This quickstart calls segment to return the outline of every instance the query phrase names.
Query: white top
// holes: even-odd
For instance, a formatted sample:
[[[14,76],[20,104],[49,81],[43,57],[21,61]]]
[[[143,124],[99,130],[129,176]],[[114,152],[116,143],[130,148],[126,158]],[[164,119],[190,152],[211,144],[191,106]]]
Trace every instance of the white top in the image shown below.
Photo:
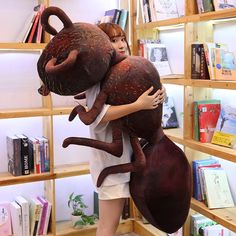
[[[129,137],[127,134],[123,133],[123,153],[120,158],[112,155],[104,151],[93,148],[93,155],[90,159],[90,171],[95,185],[96,185],[98,177],[100,173],[105,167],[122,164],[126,163],[130,163],[131,160],[132,150]],[[110,106],[111,105],[105,104],[101,112],[98,116],[96,120],[90,125],[90,135],[92,139],[108,142],[112,142],[112,131],[111,127],[110,122],[104,123],[100,123],[100,122]],[[117,174],[112,174],[107,177],[104,181],[102,185],[105,186],[109,186],[129,182],[130,178],[130,173],[121,173]],[[100,91],[100,84],[96,84],[91,88],[86,91],[86,99],[88,108],[90,109],[94,103],[95,100]]]

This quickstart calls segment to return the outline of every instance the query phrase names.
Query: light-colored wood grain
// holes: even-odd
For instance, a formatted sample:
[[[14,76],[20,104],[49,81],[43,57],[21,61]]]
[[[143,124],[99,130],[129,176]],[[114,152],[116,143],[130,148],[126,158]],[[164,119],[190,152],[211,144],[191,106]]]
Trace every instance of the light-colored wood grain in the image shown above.
[[[71,221],[64,221],[66,222],[61,222],[57,223],[57,230],[56,235],[59,236],[95,236],[97,227],[96,225],[91,226],[87,226],[80,229],[74,229],[72,226]],[[119,234],[123,234],[128,233],[133,231],[133,220],[124,220],[126,221],[121,221],[121,223],[119,225],[117,233]]]
[[[192,198],[191,204],[191,208],[202,214],[211,219],[218,222],[218,223],[235,232],[236,232],[236,207],[228,208],[217,209],[211,210],[206,207],[203,203],[196,200],[197,199]]]

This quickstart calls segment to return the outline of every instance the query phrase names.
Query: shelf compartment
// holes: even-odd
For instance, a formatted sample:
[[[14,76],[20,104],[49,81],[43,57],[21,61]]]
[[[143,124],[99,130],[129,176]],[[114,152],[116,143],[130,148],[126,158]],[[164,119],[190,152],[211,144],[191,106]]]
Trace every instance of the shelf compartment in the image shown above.
[[[0,119],[15,118],[28,117],[45,116],[50,116],[52,113],[50,109],[46,108],[31,108],[33,109],[29,109],[5,110],[1,110],[0,113]]]
[[[0,184],[1,188],[3,186],[19,184],[34,182],[41,181],[49,180],[53,179],[53,174],[51,173],[33,174],[28,175],[14,176],[7,172],[3,172],[5,173],[0,173]]]
[[[192,80],[190,79],[185,81],[185,85],[189,86],[198,87],[212,88],[225,89],[236,89],[236,81],[221,81],[205,80]]]
[[[68,177],[70,177],[82,175],[89,174],[90,172],[89,167],[89,163],[82,163],[78,164],[73,164],[59,165],[54,168],[54,172],[55,176],[56,179]]]
[[[56,226],[57,230],[56,235],[59,236],[69,236],[67,235],[74,236],[94,236],[96,233],[97,225],[87,226],[80,229],[74,229],[71,224],[71,221],[64,221],[62,222],[58,222]],[[118,233],[121,234],[123,234],[133,232],[133,220],[129,219],[127,220],[122,220],[119,225],[118,229]]]
[[[39,43],[41,44],[35,43],[0,43],[0,50],[16,50],[16,51],[20,50],[21,52],[21,50],[26,51],[40,51],[45,48],[45,46],[48,44],[44,43]]]
[[[236,207],[228,208],[217,209],[213,209],[211,210],[206,207],[204,203],[200,202],[193,198],[192,197],[191,204],[191,208],[196,211],[213,220],[218,222],[218,223],[231,230],[232,231],[236,232]]]
[[[229,148],[209,143],[203,143],[196,141],[192,139],[185,139],[184,141],[184,145],[195,150],[215,156],[232,162],[236,162],[236,150],[234,149]]]

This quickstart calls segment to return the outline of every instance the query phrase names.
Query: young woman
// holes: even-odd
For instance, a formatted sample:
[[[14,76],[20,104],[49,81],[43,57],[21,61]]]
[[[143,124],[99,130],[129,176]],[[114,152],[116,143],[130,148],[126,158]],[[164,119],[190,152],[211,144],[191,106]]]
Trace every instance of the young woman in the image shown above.
[[[119,174],[113,174],[108,176],[104,181],[101,187],[97,188],[99,200],[99,221],[96,236],[115,236],[124,204],[125,198],[130,197],[129,187],[130,173],[121,173]],[[106,142],[111,142],[112,139],[111,128],[109,121],[117,119],[137,111],[147,109],[155,109],[161,101],[163,102],[165,94],[165,89],[159,90],[154,95],[148,95],[152,92],[153,88],[151,87],[138,98],[134,103],[117,106],[113,106],[105,104],[102,111],[94,122],[90,126],[90,132],[91,138]],[[93,149],[93,155],[90,162],[90,167],[91,175],[95,185],[96,185],[97,179],[100,173],[105,167],[127,163],[131,161],[132,150],[129,138],[127,134],[123,133],[123,155],[119,158],[98,149]],[[118,25],[110,23],[105,23],[98,25],[109,37],[113,46],[118,53],[125,53],[130,54],[130,50],[127,41],[125,33]],[[100,90],[100,84],[98,84],[86,91],[86,100],[88,109],[91,108]]]

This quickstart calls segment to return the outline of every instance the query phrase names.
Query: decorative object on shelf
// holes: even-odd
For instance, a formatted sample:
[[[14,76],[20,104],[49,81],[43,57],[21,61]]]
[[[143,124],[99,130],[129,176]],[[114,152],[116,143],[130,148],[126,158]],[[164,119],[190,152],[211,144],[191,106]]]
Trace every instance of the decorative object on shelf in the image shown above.
[[[72,223],[73,227],[81,227],[87,225],[91,225],[95,224],[97,217],[96,215],[91,215],[89,216],[84,213],[84,211],[87,207],[83,201],[83,195],[77,195],[73,193],[70,194],[68,202],[68,207],[73,209],[71,210],[73,210],[71,214],[72,216]]]
[[[160,78],[157,71],[150,61],[141,57],[120,55],[116,53],[109,39],[97,26],[85,23],[77,23],[73,24],[66,14],[60,9],[56,7],[49,7],[42,14],[43,29],[54,36],[42,53],[38,62],[38,72],[43,84],[39,91],[43,95],[48,95],[50,91],[60,95],[74,95],[83,92],[97,83],[103,81],[101,90],[92,109],[87,113],[81,105],[76,106],[72,111],[69,119],[73,120],[78,114],[83,122],[88,125],[92,123],[100,112],[105,102],[112,105],[119,105],[133,102],[144,92],[153,85],[155,91],[161,88]],[[106,151],[117,156],[122,155],[122,130],[126,130],[130,136],[133,153],[133,162],[122,165],[107,167],[100,174],[97,185],[100,186],[108,174],[124,172],[131,172],[130,188],[132,197],[137,207],[145,218],[154,226],[168,233],[172,233],[178,230],[184,223],[187,217],[190,205],[191,195],[191,173],[189,164],[184,152],[164,134],[161,125],[162,107],[160,104],[156,109],[140,111],[117,120],[112,121],[114,138],[113,143],[106,143],[90,139],[78,137],[70,137],[63,141],[63,148],[71,144],[89,146]],[[58,33],[48,22],[50,15],[55,15],[64,23],[64,28]],[[142,149],[138,137],[146,139],[146,144]]]

